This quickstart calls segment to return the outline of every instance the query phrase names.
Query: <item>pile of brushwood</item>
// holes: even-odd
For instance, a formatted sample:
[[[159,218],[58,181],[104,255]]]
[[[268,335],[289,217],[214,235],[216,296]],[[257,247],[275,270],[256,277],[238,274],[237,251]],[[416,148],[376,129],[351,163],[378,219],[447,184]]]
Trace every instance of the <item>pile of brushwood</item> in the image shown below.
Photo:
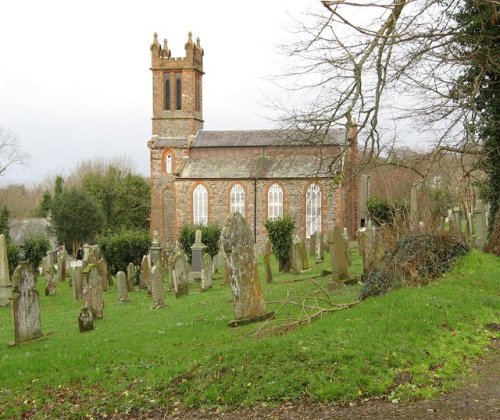
[[[470,249],[468,245],[454,236],[424,233],[417,233],[404,236],[392,250],[387,251],[371,272],[363,286],[360,295],[361,300],[371,296],[384,294],[393,289],[404,287],[426,284],[432,279],[446,272],[457,258],[468,253]]]

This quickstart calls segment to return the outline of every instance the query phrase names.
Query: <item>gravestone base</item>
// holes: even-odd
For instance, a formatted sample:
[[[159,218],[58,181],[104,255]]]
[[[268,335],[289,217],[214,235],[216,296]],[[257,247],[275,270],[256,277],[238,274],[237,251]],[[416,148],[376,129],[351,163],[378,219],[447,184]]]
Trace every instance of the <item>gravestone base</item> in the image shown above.
[[[160,303],[156,303],[152,306],[151,310],[152,308],[153,310],[162,308],[166,306],[166,303],[162,302]]]
[[[233,328],[251,323],[265,321],[269,319],[274,318],[275,314],[275,310],[270,312],[264,313],[264,314],[253,317],[244,318],[232,320],[228,322],[228,326]]]
[[[175,297],[178,298],[189,294],[188,284],[182,283],[177,285],[177,290],[175,293]]]

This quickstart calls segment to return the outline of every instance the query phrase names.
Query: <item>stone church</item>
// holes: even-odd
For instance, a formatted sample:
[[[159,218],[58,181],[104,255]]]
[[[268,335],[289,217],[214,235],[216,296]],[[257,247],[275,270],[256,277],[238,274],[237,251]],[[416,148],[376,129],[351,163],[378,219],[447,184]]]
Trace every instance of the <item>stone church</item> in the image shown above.
[[[357,131],[355,124],[347,124],[345,129],[330,130],[325,136],[291,130],[249,130],[207,131],[203,129],[203,51],[198,38],[195,42],[189,32],[184,57],[172,58],[166,39],[161,46],[156,33],[150,47],[153,97],[152,136],[148,143],[151,167],[151,232],[158,231],[162,244],[171,245],[176,241],[182,224],[208,224],[212,222],[222,224],[230,212],[238,211],[246,218],[257,244],[262,245],[268,236],[264,225],[267,219],[289,214],[295,219],[296,235],[307,240],[315,231],[326,232],[336,224],[347,229],[352,237],[357,227],[357,181],[353,174],[353,168],[358,158]]]

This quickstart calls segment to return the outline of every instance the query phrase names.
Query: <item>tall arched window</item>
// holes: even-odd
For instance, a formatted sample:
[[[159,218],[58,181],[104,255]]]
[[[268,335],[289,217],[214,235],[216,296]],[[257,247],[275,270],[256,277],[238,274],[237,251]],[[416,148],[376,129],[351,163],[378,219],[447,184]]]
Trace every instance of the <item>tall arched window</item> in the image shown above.
[[[231,188],[230,195],[230,211],[234,213],[235,212],[239,212],[243,216],[245,216],[245,192],[243,188],[240,184],[236,184]]]
[[[182,108],[182,84],[181,73],[176,73],[176,110],[181,110]]]
[[[171,108],[170,103],[171,105],[171,97],[170,78],[170,74],[165,72],[164,77],[164,109],[166,110],[170,110]]]
[[[321,230],[321,191],[318,185],[314,184],[309,184],[306,194],[306,237],[309,238],[313,234]]]
[[[170,174],[171,172],[172,174],[172,156],[169,152],[169,154],[167,154],[165,161],[166,169],[166,173]]]
[[[268,219],[274,219],[278,217],[283,217],[283,191],[279,184],[272,184],[268,192]]]
[[[203,185],[199,184],[195,188],[193,192],[193,224],[208,225],[208,194],[207,190]]]

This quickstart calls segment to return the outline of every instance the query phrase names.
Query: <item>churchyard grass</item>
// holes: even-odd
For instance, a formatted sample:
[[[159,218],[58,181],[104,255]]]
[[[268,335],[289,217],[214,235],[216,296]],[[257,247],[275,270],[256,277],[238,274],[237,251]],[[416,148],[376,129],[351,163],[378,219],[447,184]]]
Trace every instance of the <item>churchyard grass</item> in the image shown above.
[[[44,416],[97,416],[105,413],[138,414],[163,409],[172,412],[182,407],[229,407],[278,404],[290,400],[302,400],[347,402],[357,398],[385,395],[396,403],[399,399],[429,396],[455,385],[457,376],[467,371],[477,356],[482,354],[494,334],[483,325],[498,321],[498,293],[500,281],[500,265],[497,257],[474,251],[456,265],[451,272],[426,287],[398,290],[387,295],[369,299],[349,309],[330,314],[283,335],[256,339],[254,333],[263,324],[252,324],[237,328],[228,328],[227,323],[232,317],[230,285],[222,285],[222,272],[215,276],[213,289],[203,293],[192,287],[189,295],[176,300],[170,291],[166,296],[167,307],[151,311],[152,300],[143,290],[129,293],[130,302],[122,304],[117,301],[116,282],[105,295],[104,319],[94,321],[95,331],[79,333],[77,319],[82,302],[74,302],[68,282],[58,283],[56,296],[44,296],[44,278],[38,280],[41,304],[44,339],[14,347],[6,347],[14,338],[11,308],[0,308],[0,417],[14,417],[26,413]],[[277,273],[276,264],[273,260],[274,283],[267,284],[262,280],[266,301],[282,301],[287,297],[322,296],[323,292],[308,279],[329,266],[327,253],[323,264],[315,265],[313,256],[309,258],[310,271],[299,275]],[[345,303],[356,300],[360,286],[347,286],[331,292],[334,302]],[[283,320],[297,318],[301,313],[301,307],[268,303],[268,309],[278,309],[277,318]],[[355,251],[349,273],[360,276],[361,264]],[[319,277],[315,280],[326,289],[330,277]],[[260,262],[261,280],[265,278]]]

